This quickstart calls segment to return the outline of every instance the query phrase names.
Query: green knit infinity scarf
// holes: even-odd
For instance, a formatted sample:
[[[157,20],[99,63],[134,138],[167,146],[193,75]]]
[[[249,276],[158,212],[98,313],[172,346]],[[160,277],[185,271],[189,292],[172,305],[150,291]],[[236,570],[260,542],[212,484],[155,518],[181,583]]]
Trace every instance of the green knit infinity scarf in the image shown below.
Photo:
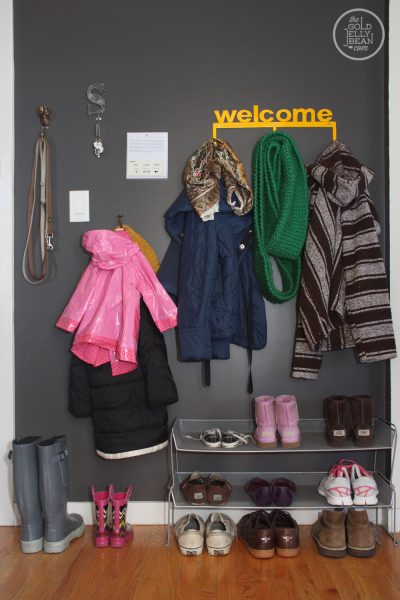
[[[301,273],[301,253],[306,239],[308,224],[308,193],[305,167],[293,139],[287,134],[278,132],[268,134],[260,138],[255,147],[253,155],[254,221],[254,270],[263,294],[272,303],[282,303],[296,296],[299,286]],[[271,256],[275,259],[282,278],[282,290],[277,289],[274,283]]]

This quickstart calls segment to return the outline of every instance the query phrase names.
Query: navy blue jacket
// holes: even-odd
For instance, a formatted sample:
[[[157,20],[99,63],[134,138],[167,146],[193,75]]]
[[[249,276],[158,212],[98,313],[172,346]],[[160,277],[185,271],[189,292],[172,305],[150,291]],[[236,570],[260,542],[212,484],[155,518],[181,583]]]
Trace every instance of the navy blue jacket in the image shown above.
[[[178,330],[180,346],[180,358],[184,361],[194,361],[229,358],[229,347],[231,343],[250,349],[262,349],[266,344],[266,325],[265,304],[253,273],[252,260],[252,213],[237,217],[226,202],[225,186],[221,183],[221,196],[218,213],[214,214],[214,220],[203,222],[193,209],[184,190],[165,215],[165,227],[172,239],[157,276],[178,305]]]

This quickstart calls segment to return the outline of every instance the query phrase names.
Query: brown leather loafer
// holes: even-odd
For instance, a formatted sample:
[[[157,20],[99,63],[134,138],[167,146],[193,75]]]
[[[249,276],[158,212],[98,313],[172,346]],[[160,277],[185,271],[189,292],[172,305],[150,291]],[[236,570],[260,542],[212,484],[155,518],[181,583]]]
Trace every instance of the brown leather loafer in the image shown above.
[[[274,510],[271,514],[271,519],[272,525],[275,535],[275,540],[276,552],[279,556],[286,557],[293,557],[298,555],[300,551],[299,529],[297,523],[288,512],[280,510]]]
[[[252,555],[257,558],[272,558],[275,554],[275,535],[269,514],[265,510],[260,510],[244,515],[240,520],[237,527],[238,531],[238,537]]]

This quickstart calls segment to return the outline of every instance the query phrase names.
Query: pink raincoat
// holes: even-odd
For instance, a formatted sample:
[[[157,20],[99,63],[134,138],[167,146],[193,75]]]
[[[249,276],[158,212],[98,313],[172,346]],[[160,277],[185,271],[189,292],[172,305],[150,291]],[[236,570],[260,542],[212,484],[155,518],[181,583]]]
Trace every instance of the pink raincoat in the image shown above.
[[[108,230],[93,230],[84,233],[82,243],[83,247],[92,254],[92,260],[84,272],[69,302],[55,325],[69,332],[77,331],[71,351],[84,361],[96,367],[110,361],[113,376],[129,372],[137,368],[137,348],[140,319],[140,299],[142,295],[156,325],[161,332],[177,326],[177,309],[162,285],[156,277],[148,261],[126,232],[115,232]]]

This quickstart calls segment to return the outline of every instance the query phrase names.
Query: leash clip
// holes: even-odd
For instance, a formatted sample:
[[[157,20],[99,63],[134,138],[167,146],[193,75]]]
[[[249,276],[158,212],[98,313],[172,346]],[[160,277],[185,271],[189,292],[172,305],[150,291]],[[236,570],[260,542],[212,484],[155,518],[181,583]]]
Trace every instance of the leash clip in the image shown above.
[[[53,251],[54,249],[51,239],[52,240],[54,236],[55,235],[47,233],[45,234],[46,244],[46,249],[49,251]]]

